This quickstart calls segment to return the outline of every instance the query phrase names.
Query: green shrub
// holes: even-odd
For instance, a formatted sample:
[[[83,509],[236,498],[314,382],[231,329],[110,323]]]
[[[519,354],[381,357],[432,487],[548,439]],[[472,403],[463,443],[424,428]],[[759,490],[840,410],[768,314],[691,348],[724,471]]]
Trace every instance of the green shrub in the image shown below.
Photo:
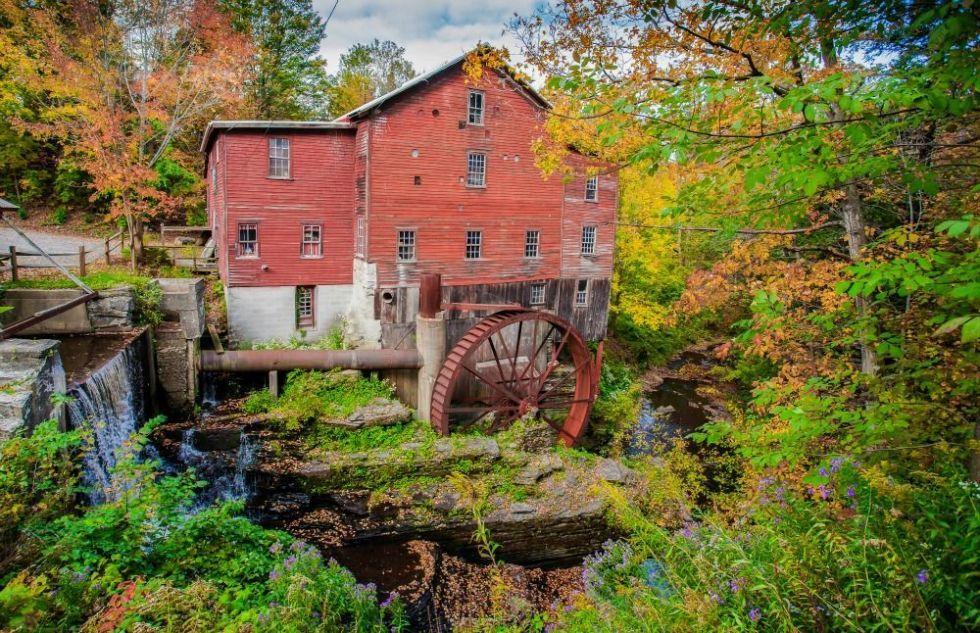
[[[242,406],[244,412],[251,415],[269,412],[276,406],[276,399],[269,390],[264,389],[251,393],[245,401]]]
[[[52,220],[55,224],[59,225],[63,225],[67,221],[68,217],[68,211],[66,207],[62,206],[58,206],[55,210],[52,215]]]

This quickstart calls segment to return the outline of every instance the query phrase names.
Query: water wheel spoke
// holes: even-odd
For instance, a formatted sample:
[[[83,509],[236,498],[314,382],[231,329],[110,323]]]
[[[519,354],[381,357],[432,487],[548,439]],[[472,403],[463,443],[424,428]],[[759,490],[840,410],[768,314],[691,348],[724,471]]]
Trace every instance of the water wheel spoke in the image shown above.
[[[573,400],[552,401],[548,401],[538,404],[538,410],[557,409],[566,409],[576,404],[586,404],[590,402],[590,399],[571,399]]]
[[[540,377],[539,376],[538,388],[543,388],[548,379],[556,368],[561,364],[558,361],[559,356],[565,345],[571,333],[571,330],[567,330],[563,336],[561,341],[552,354],[547,367]]]
[[[531,375],[529,381],[528,394],[537,393],[538,389],[538,384],[535,379],[534,372],[535,361],[552,335],[557,328],[552,324],[548,332],[538,345],[530,359],[528,366],[520,378],[523,379],[530,369]],[[537,341],[537,321],[535,321],[535,341]]]
[[[561,424],[542,414],[543,415],[538,416],[542,419],[550,426],[560,433],[564,431],[563,430],[564,425],[562,422]]]
[[[505,379],[504,378],[504,371],[492,337],[489,337],[487,341],[494,358],[501,380]]]
[[[548,390],[543,393],[538,399],[539,402],[545,401],[549,396],[553,392],[559,387],[567,383],[569,379],[576,378],[581,370],[584,367],[591,362],[591,359],[587,359],[575,367],[574,371],[561,378],[559,381],[550,386]]]
[[[511,364],[511,371],[512,369],[511,378],[512,382],[516,382],[517,376],[517,366],[521,344],[523,329],[523,320],[518,323],[518,329],[513,360]]]
[[[446,411],[450,414],[469,413],[487,413],[496,411],[515,410],[519,408],[514,405],[508,405],[506,406],[481,406],[483,407],[467,406],[451,407]]]
[[[510,351],[509,346],[507,343],[506,338],[503,334],[502,330],[496,333],[499,338],[499,342],[501,346],[504,353],[504,357],[509,359],[513,358]],[[501,368],[501,380],[505,380],[505,377]],[[492,334],[488,339],[488,340],[492,339]]]
[[[481,372],[464,364],[460,366],[479,380],[494,390],[499,394],[508,400],[512,401],[516,404],[520,404],[521,398],[512,393],[510,389],[504,387],[498,384],[498,381],[491,380]]]

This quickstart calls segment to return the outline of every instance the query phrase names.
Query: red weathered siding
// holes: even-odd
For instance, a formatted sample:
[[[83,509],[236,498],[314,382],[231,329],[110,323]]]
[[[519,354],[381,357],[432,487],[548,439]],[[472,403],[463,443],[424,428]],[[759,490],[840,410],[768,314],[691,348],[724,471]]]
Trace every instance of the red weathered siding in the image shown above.
[[[560,177],[544,178],[534,162],[530,144],[540,136],[545,113],[517,91],[515,84],[489,71],[477,86],[457,68],[446,72],[428,86],[402,97],[371,119],[369,192],[369,260],[377,264],[379,285],[416,285],[419,272],[440,272],[446,285],[559,277],[560,273],[563,189]],[[467,154],[472,149],[487,154],[486,188],[466,188]],[[397,230],[414,228],[417,232],[416,263],[395,262]],[[459,125],[467,119],[468,93],[471,87],[485,91],[485,126]],[[479,260],[464,259],[466,230],[483,230],[483,257]],[[541,256],[536,259],[524,259],[525,230],[541,230]]]
[[[562,277],[570,279],[610,278],[612,272],[615,241],[615,221],[618,202],[618,181],[614,174],[598,173],[598,193],[596,202],[585,202],[586,176],[586,159],[574,156],[569,159],[577,173],[583,173],[566,184],[564,192],[564,211],[562,249]],[[581,249],[583,226],[597,226],[595,256],[582,256]]]
[[[317,284],[350,284],[352,280],[354,189],[353,161],[354,147],[354,130],[303,132],[276,129],[266,133],[251,130],[223,133],[214,146],[224,147],[223,156],[225,181],[218,184],[225,198],[226,218],[218,241],[223,281],[230,286],[267,286]],[[291,179],[268,179],[268,138],[290,138]],[[258,258],[237,258],[237,225],[244,222],[258,223]],[[322,257],[314,259],[300,257],[302,224],[320,224],[322,228]]]

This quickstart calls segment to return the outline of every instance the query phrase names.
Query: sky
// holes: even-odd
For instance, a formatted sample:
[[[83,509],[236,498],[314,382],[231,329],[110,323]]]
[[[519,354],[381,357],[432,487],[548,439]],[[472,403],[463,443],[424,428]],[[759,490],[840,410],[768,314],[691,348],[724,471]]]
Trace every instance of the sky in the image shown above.
[[[375,38],[392,40],[406,49],[405,58],[412,62],[418,72],[428,71],[465,52],[482,40],[498,46],[503,45],[509,48],[514,59],[519,59],[518,48],[511,35],[502,35],[505,26],[515,12],[523,16],[530,15],[533,8],[540,0],[340,0],[327,26],[326,37],[321,48],[330,73],[336,72],[341,54],[354,44],[360,42],[369,42]],[[326,18],[336,0],[314,0],[314,7]]]

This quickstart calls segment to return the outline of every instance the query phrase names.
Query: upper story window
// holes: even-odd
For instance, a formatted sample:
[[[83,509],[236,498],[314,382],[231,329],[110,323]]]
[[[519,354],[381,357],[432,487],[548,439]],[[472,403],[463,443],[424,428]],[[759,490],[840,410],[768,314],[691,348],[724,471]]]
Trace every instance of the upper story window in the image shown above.
[[[211,182],[212,190],[216,189],[217,185],[217,173],[216,166],[212,164],[211,169]]]
[[[575,305],[580,307],[587,305],[588,293],[588,280],[582,279],[577,282],[575,297]]]
[[[596,251],[596,246],[597,226],[584,226],[582,231],[581,252],[582,255],[587,256],[595,255]]]
[[[313,327],[315,324],[315,286],[297,286],[295,299],[296,321],[297,327]]]
[[[587,179],[585,189],[585,201],[590,202],[597,202],[598,194],[598,176],[594,176]]]
[[[537,258],[540,254],[540,230],[527,230],[526,235],[524,253],[524,258]]]
[[[484,125],[484,92],[476,90],[469,91],[468,114],[468,123],[472,125]]]
[[[364,216],[362,215],[357,217],[356,227],[356,231],[355,254],[362,257],[365,256],[366,250],[366,225]]]
[[[479,259],[482,254],[482,231],[478,230],[468,230],[466,233],[465,259]]]
[[[283,138],[271,138],[269,141],[269,178],[290,178],[290,150],[289,139]]]
[[[397,255],[398,261],[414,261],[416,258],[416,230],[398,230]]]
[[[301,253],[301,257],[318,257],[322,256],[322,238],[321,225],[315,224],[304,224],[302,230]]]
[[[243,258],[254,257],[258,257],[258,248],[257,223],[239,223],[238,227],[237,256]]]
[[[530,286],[530,305],[540,305],[545,303],[545,295],[546,287],[544,283],[535,283]]]
[[[478,152],[468,152],[467,187],[486,187],[486,154]]]

